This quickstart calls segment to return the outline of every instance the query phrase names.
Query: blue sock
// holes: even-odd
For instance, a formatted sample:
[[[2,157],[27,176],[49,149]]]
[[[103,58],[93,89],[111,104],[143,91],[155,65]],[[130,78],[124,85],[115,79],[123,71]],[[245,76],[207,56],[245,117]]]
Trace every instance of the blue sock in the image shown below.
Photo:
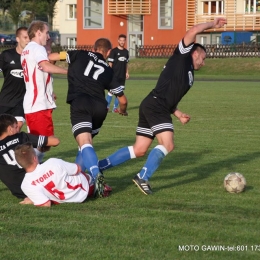
[[[81,151],[78,151],[75,161],[76,164],[80,165],[82,171],[85,172],[86,168],[84,164],[84,162],[82,156]]]
[[[113,109],[117,108],[119,104],[118,98],[116,96],[115,98],[114,105]]]
[[[146,181],[148,181],[159,166],[164,158],[168,153],[165,147],[161,145],[157,145],[149,154],[146,162],[144,166],[140,172],[139,175],[140,178]]]
[[[109,94],[108,93],[106,98],[107,104],[107,108],[109,108],[111,103],[112,99],[113,96]]]
[[[98,159],[96,154],[92,145],[88,144],[86,144],[82,146],[81,149],[82,158],[85,166],[88,171],[88,175],[89,173],[95,180],[99,172],[98,162]]]
[[[113,154],[109,156],[105,159],[99,161],[98,164],[98,165],[101,170],[105,170],[118,165],[127,161],[131,159],[136,158],[134,154],[133,153],[133,148],[131,147],[125,147],[118,150],[118,151]]]

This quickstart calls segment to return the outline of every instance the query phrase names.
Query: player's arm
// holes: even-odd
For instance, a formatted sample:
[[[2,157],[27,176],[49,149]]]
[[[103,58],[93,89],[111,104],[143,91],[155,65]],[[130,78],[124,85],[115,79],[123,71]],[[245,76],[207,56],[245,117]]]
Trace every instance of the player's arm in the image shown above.
[[[67,162],[61,159],[57,159],[57,164],[59,163],[64,170],[65,168],[65,170],[68,175],[73,175],[71,176],[79,174],[81,171],[81,166],[75,163],[73,163]]]
[[[190,121],[190,117],[189,115],[182,112],[176,108],[174,112],[173,113],[174,116],[178,118],[181,123],[184,124],[188,123]]]
[[[39,65],[44,72],[55,74],[65,74],[66,76],[67,72],[67,69],[65,69],[55,65],[48,61],[43,61],[39,63]]]
[[[112,68],[113,63],[112,62],[108,62],[109,66]]]
[[[59,53],[50,53],[48,56],[49,60],[52,61],[65,61],[66,59],[67,52],[63,51]]]
[[[126,79],[128,79],[130,77],[128,69],[128,64],[126,62]]]
[[[50,147],[54,147],[59,145],[60,141],[57,137],[53,136],[46,137],[47,139],[47,144],[45,145],[40,148],[41,152],[46,152],[50,150]]]
[[[18,203],[21,204],[33,204],[33,200],[32,202],[27,196],[25,199],[24,197],[24,200]]]
[[[54,147],[59,145],[60,141],[57,137],[53,136],[48,136],[50,137],[46,137],[48,138],[46,146],[54,146]]]
[[[184,37],[184,43],[187,47],[188,46],[196,40],[196,35],[204,31],[205,30],[215,28],[220,28],[224,26],[227,22],[225,18],[221,17],[219,18],[215,18],[215,20],[210,22],[202,23],[195,25],[189,30],[186,33]]]

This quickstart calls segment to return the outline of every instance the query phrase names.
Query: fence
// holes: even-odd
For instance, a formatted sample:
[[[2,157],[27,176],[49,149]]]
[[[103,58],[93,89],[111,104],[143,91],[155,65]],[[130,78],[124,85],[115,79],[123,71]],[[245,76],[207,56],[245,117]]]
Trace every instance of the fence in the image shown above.
[[[207,58],[216,58],[251,57],[260,57],[260,44],[254,43],[248,44],[213,44],[209,45],[209,44],[203,46],[206,48]],[[136,46],[136,58],[167,58],[171,56],[173,52],[177,45],[143,45],[141,46]]]
[[[223,58],[246,57],[260,57],[260,44],[254,43],[249,44],[221,44],[203,45],[206,49],[207,54],[207,58]],[[173,52],[177,45],[143,45],[141,46],[136,46],[136,58],[167,58],[171,56]],[[80,45],[76,46],[52,46],[52,52],[57,52],[71,50],[92,50],[94,46],[90,45]],[[15,46],[3,46],[2,47],[0,43],[0,54],[4,50]]]

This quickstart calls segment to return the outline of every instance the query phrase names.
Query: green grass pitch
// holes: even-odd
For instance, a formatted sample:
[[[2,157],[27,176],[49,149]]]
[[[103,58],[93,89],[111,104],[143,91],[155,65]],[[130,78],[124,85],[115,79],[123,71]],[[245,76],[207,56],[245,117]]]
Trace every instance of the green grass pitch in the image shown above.
[[[258,259],[260,254],[260,241],[259,237],[260,223],[260,169],[260,144],[259,140],[260,118],[259,100],[260,96],[259,82],[197,81],[189,92],[179,104],[179,109],[191,115],[191,121],[184,126],[174,118],[175,134],[175,150],[167,156],[152,178],[151,183],[154,192],[153,196],[144,196],[134,184],[131,179],[141,168],[147,157],[133,160],[105,172],[106,182],[114,188],[111,196],[103,199],[89,200],[82,204],[66,204],[54,206],[49,209],[18,205],[19,200],[12,196],[0,181],[0,195],[1,199],[0,212],[0,258],[4,260],[101,259],[175,259]],[[126,93],[129,103],[128,109],[129,117],[123,117],[109,112],[99,135],[94,138],[94,146],[100,159],[125,146],[132,145],[135,140],[135,131],[137,123],[139,103],[156,84],[156,80],[127,80],[126,85]],[[67,80],[55,78],[53,83],[57,97],[57,108],[53,113],[56,135],[61,141],[60,145],[46,154],[46,158],[56,157],[73,162],[77,151],[77,146],[71,132],[69,113],[69,107],[66,103]],[[240,194],[228,194],[223,187],[223,180],[228,173],[235,171],[242,173],[248,181],[246,191]]]

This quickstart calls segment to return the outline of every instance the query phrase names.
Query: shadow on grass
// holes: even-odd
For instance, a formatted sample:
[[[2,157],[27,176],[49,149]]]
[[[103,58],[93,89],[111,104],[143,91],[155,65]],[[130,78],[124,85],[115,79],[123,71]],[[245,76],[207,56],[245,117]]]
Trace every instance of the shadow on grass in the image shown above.
[[[156,189],[154,190],[171,188],[176,186],[188,184],[192,182],[197,182],[202,180],[221,170],[222,169],[233,169],[230,171],[235,171],[236,168],[237,170],[238,165],[241,164],[249,162],[255,159],[260,157],[260,152],[254,152],[254,153],[236,156],[215,162],[210,163],[201,165],[190,169],[186,171],[181,171],[177,174],[166,176],[158,176],[160,175],[155,176],[154,180],[157,180],[162,178],[171,180],[176,178],[176,182],[167,185],[163,185]],[[187,176],[190,175],[194,175],[191,177],[187,179],[178,181],[178,178],[184,178],[182,177]],[[169,169],[171,169],[170,165],[166,163],[165,167],[169,167]],[[196,161],[200,158],[193,157]],[[249,189],[253,189],[253,187],[246,187]],[[164,167],[163,164],[162,167]],[[176,160],[178,159],[177,157]]]
[[[260,157],[260,152],[249,153],[242,155],[231,157],[215,162],[206,163],[192,168],[192,165],[197,165],[199,160],[206,155],[208,155],[212,152],[208,150],[191,153],[172,153],[172,157],[167,156],[150,180],[154,182],[162,179],[168,181],[168,184],[159,186],[158,185],[152,185],[154,193],[161,189],[166,189],[195,182],[199,182],[209,177],[222,169],[232,169],[229,171],[235,171],[239,164],[248,162]],[[145,157],[134,160],[131,160],[123,164],[105,171],[104,174],[108,181],[108,184],[112,186],[113,190],[113,194],[120,192],[126,189],[131,185],[133,185],[132,178],[139,172],[146,160],[148,153]],[[95,143],[96,136],[94,140],[94,148],[97,154],[104,148],[116,147],[120,148],[125,146],[123,144],[131,145],[128,139],[121,139]],[[60,152],[57,157],[61,158],[76,157],[77,151],[77,145],[75,141],[75,145],[73,149],[67,150]],[[160,169],[163,169],[163,171],[172,170],[174,169],[175,173],[166,175],[160,174]],[[177,168],[182,168],[187,165],[187,170],[183,170],[176,172]],[[122,175],[114,177],[118,172],[122,172]],[[253,187],[249,187],[246,189],[253,189]],[[101,157],[98,159],[102,159],[105,157]],[[133,137],[133,143],[134,141],[134,135]],[[108,154],[104,156],[111,155]]]

